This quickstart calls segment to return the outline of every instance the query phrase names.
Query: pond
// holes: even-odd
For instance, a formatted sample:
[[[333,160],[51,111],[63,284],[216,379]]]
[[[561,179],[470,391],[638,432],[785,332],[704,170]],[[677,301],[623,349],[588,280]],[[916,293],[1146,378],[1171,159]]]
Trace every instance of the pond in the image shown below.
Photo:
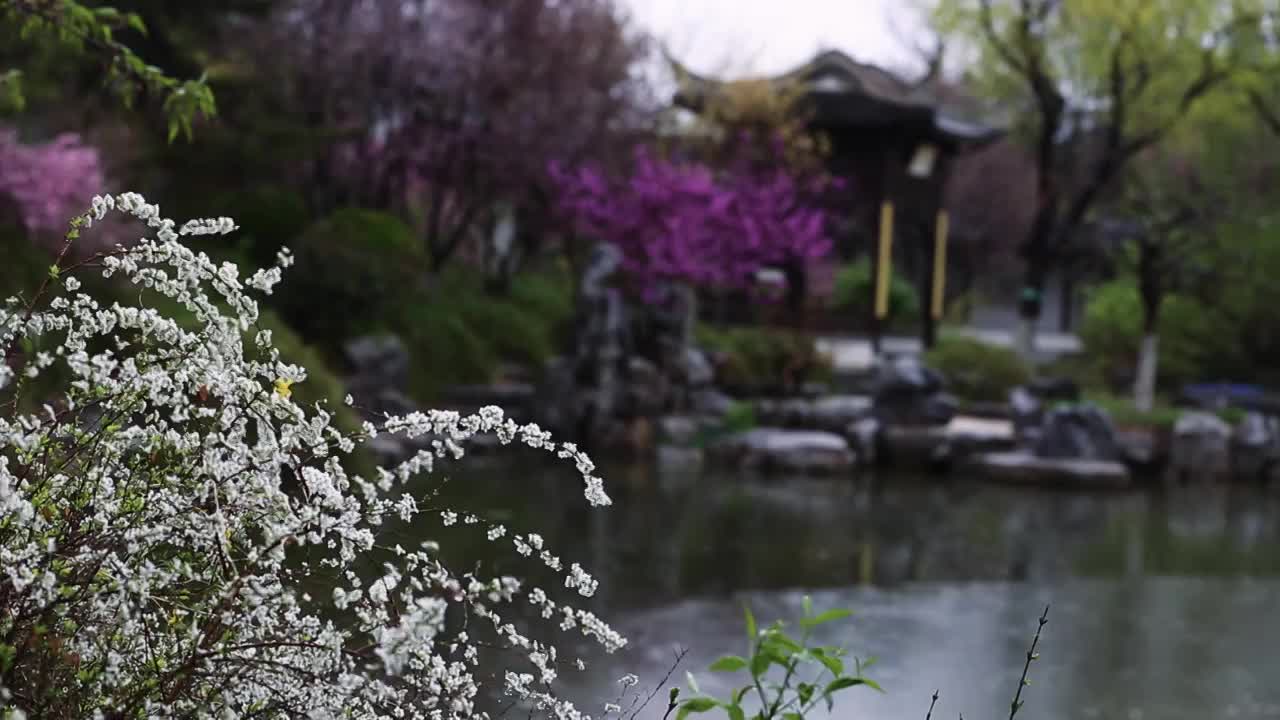
[[[451,479],[447,492],[520,530],[538,528],[554,551],[593,570],[601,587],[591,606],[631,639],[628,648],[613,656],[595,656],[587,645],[560,648],[586,653],[591,672],[562,674],[568,693],[592,711],[618,695],[617,677],[633,671],[651,686],[669,672],[677,646],[690,650],[673,679],[693,670],[704,690],[728,692],[725,679],[703,671],[720,654],[746,652],[742,607],[748,603],[761,621],[797,618],[806,592],[820,609],[839,607],[855,610],[853,619],[827,627],[818,642],[844,645],[855,655],[879,659],[868,673],[887,693],[854,689],[836,707],[832,717],[923,718],[934,689],[942,693],[934,717],[1006,717],[1038,615],[1052,605],[1021,718],[1280,718],[1280,495],[1242,488],[1196,487],[1159,492],[1069,493],[995,486],[961,478],[753,479],[707,473],[666,473],[638,466],[603,472],[615,506],[590,511],[573,474],[527,462],[473,468]],[[661,718],[664,692],[638,717]],[[484,541],[448,540],[483,554]],[[526,565],[502,568],[520,574]]]

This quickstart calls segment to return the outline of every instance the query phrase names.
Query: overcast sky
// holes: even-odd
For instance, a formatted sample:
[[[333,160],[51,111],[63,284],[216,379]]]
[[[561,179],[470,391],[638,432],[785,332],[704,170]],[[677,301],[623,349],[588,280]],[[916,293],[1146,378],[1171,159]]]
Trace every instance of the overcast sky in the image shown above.
[[[833,48],[841,50],[860,60],[897,68],[919,66],[908,43],[920,39],[919,17],[906,8],[912,4],[907,0],[621,0],[638,25],[665,42],[672,52],[693,70],[702,73],[739,75],[746,72],[770,74],[788,70],[810,59],[819,49]]]

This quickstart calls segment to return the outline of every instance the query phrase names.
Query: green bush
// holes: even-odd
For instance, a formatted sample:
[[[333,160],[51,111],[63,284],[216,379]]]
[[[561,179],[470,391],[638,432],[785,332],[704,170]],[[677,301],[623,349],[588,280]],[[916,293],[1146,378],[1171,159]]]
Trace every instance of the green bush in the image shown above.
[[[805,334],[793,331],[759,327],[715,328],[701,324],[696,331],[697,340],[705,349],[724,355],[724,361],[720,369],[720,381],[732,387],[757,388],[796,385],[806,381],[828,381],[832,371],[830,359],[817,351],[813,338]]]
[[[981,402],[1000,402],[1005,400],[1013,388],[1028,383],[1032,375],[1031,369],[1014,349],[990,344],[968,336],[945,334],[939,340],[937,345],[925,355],[926,365],[939,371],[949,380],[949,390],[962,399]]]
[[[215,199],[213,205],[218,214],[234,217],[240,229],[233,237],[238,242],[240,254],[251,267],[246,270],[272,266],[280,249],[286,245],[293,249],[294,242],[308,226],[310,218],[304,199],[298,192],[282,187],[266,185],[224,193]]]
[[[1090,293],[1080,331],[1087,355],[1097,367],[1100,377],[1131,377],[1135,372],[1142,335],[1142,308],[1139,293],[1131,279],[1123,278],[1094,288]],[[1158,326],[1159,352],[1157,380],[1160,387],[1172,389],[1206,378],[1208,353],[1220,351],[1205,343],[1216,327],[1212,311],[1191,298],[1174,294],[1163,300]]]
[[[486,293],[477,274],[458,266],[448,269],[438,277],[430,290],[416,290],[400,309],[395,322],[409,344],[413,356],[412,389],[415,395],[425,400],[432,398],[439,390],[451,384],[484,382],[491,379],[500,361],[515,361],[539,367],[557,352],[573,311],[571,290],[563,273],[530,270],[516,276],[508,296]]]
[[[872,295],[874,281],[873,268],[869,259],[864,258],[840,268],[836,275],[832,301],[837,308],[862,315],[869,315],[871,311]],[[890,277],[888,320],[891,326],[912,325],[920,315],[920,301],[914,286],[896,271]]]
[[[310,341],[335,353],[345,339],[368,333],[392,329],[393,318],[412,297],[419,284],[423,266],[421,249],[411,228],[392,215],[361,209],[343,209],[310,226],[295,243],[296,265],[287,272],[276,294],[278,308],[283,316]]]

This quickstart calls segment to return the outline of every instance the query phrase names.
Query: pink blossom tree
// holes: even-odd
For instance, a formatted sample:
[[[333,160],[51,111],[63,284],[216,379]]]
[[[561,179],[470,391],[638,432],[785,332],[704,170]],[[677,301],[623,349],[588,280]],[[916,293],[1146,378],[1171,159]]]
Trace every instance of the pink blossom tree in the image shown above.
[[[717,173],[705,165],[666,159],[643,147],[637,151],[633,168],[624,177],[610,178],[596,167],[553,168],[561,208],[576,232],[617,245],[623,253],[623,267],[651,300],[664,285],[677,284],[720,290],[749,288],[759,270],[777,265],[820,258],[832,248],[827,231],[828,215],[818,198],[834,181],[826,178],[805,180],[781,167],[749,170],[744,163]]]
[[[28,233],[34,236],[60,236],[70,218],[79,212],[95,194],[102,192],[105,182],[99,153],[95,148],[85,145],[78,135],[70,133],[61,134],[48,143],[30,145],[19,142],[17,133],[10,129],[0,129],[0,200],[16,213],[16,222]]]

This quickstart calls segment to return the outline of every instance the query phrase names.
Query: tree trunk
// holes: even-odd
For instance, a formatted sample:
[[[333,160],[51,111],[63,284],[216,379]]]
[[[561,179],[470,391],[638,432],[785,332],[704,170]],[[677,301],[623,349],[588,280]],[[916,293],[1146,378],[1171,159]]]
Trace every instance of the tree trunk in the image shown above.
[[[1134,401],[1136,409],[1142,412],[1150,412],[1154,406],[1156,379],[1158,359],[1158,334],[1154,331],[1147,331],[1143,336],[1139,353],[1136,379],[1134,389]]]

